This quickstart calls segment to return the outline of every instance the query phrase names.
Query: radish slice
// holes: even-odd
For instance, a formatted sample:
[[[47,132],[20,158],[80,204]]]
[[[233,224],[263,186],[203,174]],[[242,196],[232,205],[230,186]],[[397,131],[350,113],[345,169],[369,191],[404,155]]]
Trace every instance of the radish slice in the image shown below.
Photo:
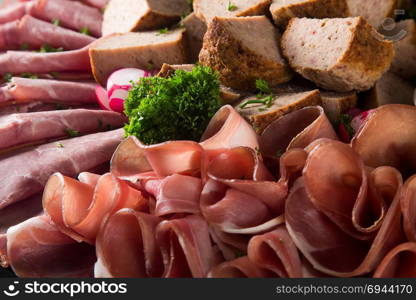
[[[150,73],[144,70],[133,68],[125,68],[114,72],[110,76],[107,81],[107,91],[110,91],[113,87],[114,85],[121,86],[131,86],[131,81],[135,82],[144,77],[148,77]]]
[[[115,111],[116,112],[123,113],[124,111],[124,99],[118,98],[112,98],[110,101],[110,106],[111,110]]]
[[[107,92],[104,88],[99,85],[98,84],[95,88],[95,92],[97,99],[97,101],[102,109],[105,110],[111,110],[109,103],[109,99],[107,93]]]

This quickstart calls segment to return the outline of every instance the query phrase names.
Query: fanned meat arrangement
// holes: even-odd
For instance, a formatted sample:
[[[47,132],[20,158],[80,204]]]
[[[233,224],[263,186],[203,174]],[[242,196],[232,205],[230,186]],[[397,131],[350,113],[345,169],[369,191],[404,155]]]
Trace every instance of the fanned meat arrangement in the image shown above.
[[[272,277],[287,278],[333,277],[416,277],[416,163],[415,22],[410,1],[298,0],[122,0],[7,0],[0,4],[0,114],[0,265],[20,277],[171,278],[185,277],[202,278]],[[393,16],[402,9],[404,16]],[[386,27],[386,20],[397,21]]]

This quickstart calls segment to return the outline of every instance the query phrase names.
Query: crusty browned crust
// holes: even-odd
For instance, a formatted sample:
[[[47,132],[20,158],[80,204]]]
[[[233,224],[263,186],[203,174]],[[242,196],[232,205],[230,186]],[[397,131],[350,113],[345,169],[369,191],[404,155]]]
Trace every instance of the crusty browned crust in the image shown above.
[[[345,0],[308,0],[293,4],[283,7],[278,7],[272,3],[270,9],[273,19],[275,23],[279,28],[284,29],[287,25],[291,18],[296,17],[323,18],[347,17],[349,13],[347,4]]]
[[[131,31],[138,31],[151,30],[158,29],[164,27],[168,27],[176,23],[180,20],[180,16],[175,16],[163,15],[153,11],[149,10],[143,17],[137,20],[137,22]]]
[[[321,90],[322,106],[326,114],[330,120],[330,121],[334,122],[338,121],[340,115],[355,107],[356,107],[358,99],[356,92],[341,93],[322,91]]]
[[[203,46],[199,58],[200,63],[210,67],[219,73],[221,82],[226,86],[240,90],[255,90],[255,79],[264,79],[272,86],[282,83],[287,82],[292,78],[293,74],[287,64],[273,61],[257,54],[246,47],[238,40],[233,37],[215,17],[211,23],[205,36]]]
[[[282,39],[282,50],[284,55],[295,70],[306,78],[314,82],[319,86],[325,89],[340,92],[346,92],[355,90],[362,91],[369,90],[382,75],[389,69],[395,54],[394,48],[392,42],[384,39],[363,17],[358,17],[359,19],[355,28],[347,49],[338,60],[338,63],[326,70],[315,69],[303,66],[296,66],[291,63],[291,53],[289,53],[285,44],[285,37],[291,33],[290,28],[294,25],[295,19],[291,19]]]

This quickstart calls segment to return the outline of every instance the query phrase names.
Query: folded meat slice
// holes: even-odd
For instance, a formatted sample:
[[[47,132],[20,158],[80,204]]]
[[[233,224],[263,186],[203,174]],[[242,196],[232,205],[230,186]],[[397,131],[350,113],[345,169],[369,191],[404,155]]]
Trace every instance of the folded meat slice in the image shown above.
[[[210,269],[222,261],[217,248],[211,243],[208,226],[203,218],[194,214],[181,219],[175,219],[161,222],[158,226],[156,232],[157,241],[161,250],[165,269],[163,277],[171,278],[176,277],[188,277],[201,278],[206,277]]]
[[[70,104],[95,104],[97,101],[95,93],[95,85],[92,83],[88,83],[65,81],[42,79],[34,79],[13,77],[6,87],[2,87],[6,90],[7,97],[19,102],[37,101]]]
[[[156,239],[156,227],[161,220],[154,216],[129,209],[122,209],[110,217],[101,230],[96,242],[98,262],[95,265],[95,277],[105,277],[109,278],[120,277],[160,277],[163,272],[163,263],[161,254]]]
[[[414,154],[416,150],[416,107],[407,105],[392,104],[383,106],[369,113],[366,120],[351,142],[351,146],[361,157],[366,165],[371,167],[386,166],[391,166],[397,168],[405,175],[415,174],[416,170],[416,157]]]
[[[110,1],[108,0],[82,0],[80,1],[86,4],[100,9],[104,9],[107,4]]]
[[[39,216],[28,220],[15,226],[10,228],[7,233],[7,253],[5,257],[8,264],[10,265],[17,276],[22,277],[88,277],[92,276],[93,266],[96,259],[94,247],[84,243],[79,243],[60,232],[46,216]]]
[[[56,172],[60,172],[67,176],[75,176],[81,172],[89,170],[110,160],[112,154],[120,142],[123,138],[123,129],[88,135],[67,140],[61,140],[58,145],[56,142],[47,144],[31,149],[4,157],[0,161],[0,169],[10,171],[0,172],[0,180],[2,184],[0,187],[0,208],[3,208],[11,204],[25,199],[42,191],[50,175]]]
[[[209,272],[208,277],[211,278],[260,278],[271,277],[271,275],[268,271],[263,269],[259,267],[250,260],[247,256],[243,256],[234,260],[224,262],[216,266]]]
[[[403,217],[403,224],[404,230],[409,241],[416,242],[416,175],[407,180],[403,189],[401,200],[401,205]]]
[[[43,73],[73,71],[85,71],[87,72],[91,70],[89,62],[88,49],[89,48],[85,47],[81,49],[62,52],[41,53],[22,51],[9,51],[0,55],[0,74],[10,73],[14,74],[29,73]]]
[[[30,11],[32,4],[31,2],[27,3],[12,3],[7,5],[0,10],[0,24],[2,24],[17,20],[21,18]]]
[[[102,14],[98,9],[91,7],[77,1],[61,0],[35,0],[30,10],[30,14],[35,17],[47,21],[59,20],[61,26],[78,31],[82,31],[84,30],[96,37],[100,37],[101,35]]]
[[[401,177],[397,170],[387,167],[383,171],[383,178],[390,177],[388,185],[379,186],[380,189],[388,189],[395,190],[395,194],[388,211],[376,236],[372,242],[358,240],[347,234],[314,206],[305,189],[305,184],[302,177],[296,182],[286,202],[286,208],[285,212],[287,229],[297,247],[315,269],[329,275],[340,277],[353,277],[367,274],[373,271],[388,252],[403,240],[401,225],[400,201]]]
[[[117,179],[110,172],[100,177],[95,188],[89,185],[64,176],[60,173],[56,173],[50,177],[45,187],[43,195],[43,206],[45,211],[60,231],[78,241],[82,241],[94,244],[96,238],[101,225],[107,220],[107,218],[122,208],[131,208],[139,211],[147,209],[147,202],[140,192],[129,186],[124,182]]]
[[[83,48],[95,40],[93,37],[57,26],[51,23],[34,18],[29,15],[25,15],[21,20],[0,25],[0,49],[19,49],[19,47],[26,46],[30,49],[35,49],[39,48],[44,44],[57,48],[61,47],[66,50]]]
[[[399,245],[395,248],[389,252],[379,265],[374,274],[374,278],[416,278],[416,243],[405,243]]]
[[[302,277],[302,266],[298,251],[287,231],[283,224],[274,230],[262,235],[257,235],[252,238],[251,239],[248,245],[248,256],[251,261],[259,267],[269,271],[279,277],[288,278],[298,278]]]

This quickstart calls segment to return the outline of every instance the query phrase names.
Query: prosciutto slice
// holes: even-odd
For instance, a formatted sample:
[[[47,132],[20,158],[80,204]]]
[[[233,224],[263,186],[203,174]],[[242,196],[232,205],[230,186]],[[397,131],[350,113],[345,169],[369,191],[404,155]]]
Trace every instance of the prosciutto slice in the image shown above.
[[[161,254],[156,239],[156,226],[160,223],[160,219],[156,217],[142,212],[138,212],[130,209],[124,209],[119,211],[110,217],[101,231],[96,243],[98,260],[95,266],[95,277],[105,277],[109,278],[120,277],[160,277],[163,272],[163,263]]]
[[[44,44],[57,48],[61,47],[66,50],[78,49],[86,46],[93,42],[95,38],[55,25],[51,23],[36,19],[29,15],[26,15],[20,20],[0,25],[0,50],[17,49],[23,45],[27,45],[31,49],[38,49]]]
[[[59,141],[63,146],[57,146],[56,142],[47,144],[7,157],[0,159],[0,168],[5,171],[0,173],[0,181],[3,183],[0,186],[0,208],[3,208],[11,204],[22,200],[41,192],[49,177],[54,173],[58,171],[68,176],[75,176],[81,172],[87,171],[108,161],[117,146],[123,138],[123,129],[108,132],[93,134],[66,140]]]
[[[403,217],[403,224],[404,230],[409,241],[416,242],[416,176],[412,176],[414,177],[409,178],[404,186],[402,195],[401,200],[401,206]]]
[[[123,116],[115,112],[95,110],[79,109],[72,109],[74,110],[54,111],[29,113],[13,114],[8,116],[0,117],[0,149],[5,149],[19,145],[25,144],[36,143],[62,137],[68,136],[68,130],[74,130],[81,134],[91,133],[103,130],[109,126],[113,128],[121,127],[125,120]]]
[[[85,29],[95,37],[100,37],[101,35],[102,14],[98,9],[91,7],[77,1],[61,0],[35,0],[30,10],[30,14],[35,17],[47,21],[51,21],[55,19],[60,20],[60,25],[64,27],[78,31]]]
[[[247,256],[243,256],[234,260],[224,262],[216,266],[209,272],[208,277],[211,278],[260,278],[271,277],[271,275],[268,271],[263,269],[259,267],[250,260]]]
[[[84,71],[89,72],[91,69],[89,60],[88,47],[81,48],[83,49],[60,52],[43,53],[19,51],[9,51],[0,55],[0,71],[2,74],[7,73],[17,74],[26,73],[41,73],[73,71]]]
[[[162,222],[158,225],[156,234],[158,243],[161,249],[165,270],[163,276],[168,278],[173,277],[190,277],[199,278],[206,277],[210,269],[221,261],[218,249],[214,247],[210,239],[208,225],[200,216],[193,215],[180,219],[176,219]]]
[[[379,265],[374,274],[374,278],[416,278],[416,243],[405,243],[399,245],[390,251],[382,261]]]
[[[414,154],[416,151],[416,107],[407,105],[392,104],[379,107],[369,113],[365,122],[360,129],[351,142],[352,147],[361,157],[366,165],[371,167],[386,166],[391,166],[399,169],[405,176],[416,174],[416,157]],[[381,129],[380,124],[383,124]]]
[[[7,255],[3,255],[4,263],[10,264],[16,275],[20,277],[88,277],[92,275],[92,269],[96,259],[94,247],[84,243],[78,243],[60,232],[46,216],[39,216],[30,219],[11,228],[7,231]]]

